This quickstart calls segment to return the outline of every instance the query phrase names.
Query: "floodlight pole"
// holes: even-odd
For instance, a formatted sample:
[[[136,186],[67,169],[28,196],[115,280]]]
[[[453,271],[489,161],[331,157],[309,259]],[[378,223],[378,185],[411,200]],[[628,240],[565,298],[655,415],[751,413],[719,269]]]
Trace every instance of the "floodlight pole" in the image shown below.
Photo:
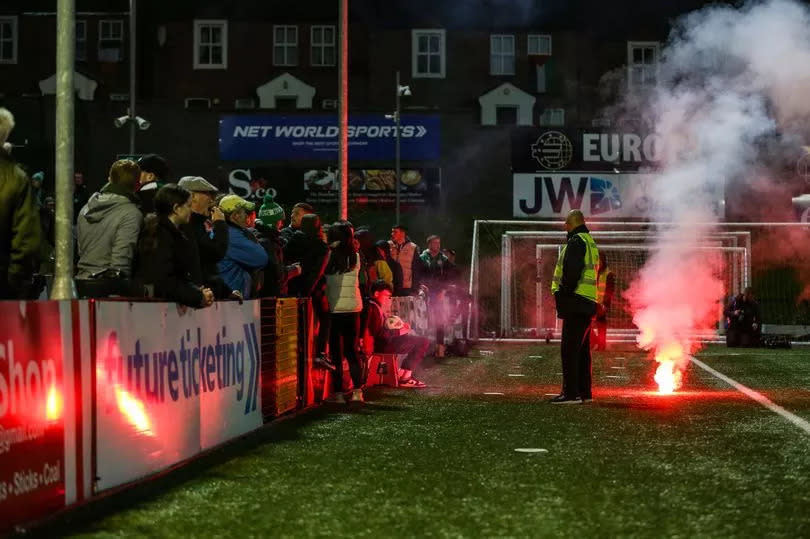
[[[396,126],[395,137],[395,191],[396,195],[395,206],[395,223],[400,225],[400,182],[401,174],[400,170],[401,166],[400,159],[400,127],[401,123],[400,116],[400,96],[401,92],[400,85],[400,71],[396,71],[396,80],[395,93],[396,97],[395,104],[395,122]]]
[[[338,92],[339,110],[338,114],[339,132],[339,149],[338,164],[339,182],[338,201],[339,219],[346,220],[348,216],[348,4],[349,0],[339,0],[339,68],[339,85]]]
[[[130,45],[129,64],[129,102],[130,102],[128,114],[129,118],[129,156],[135,156],[136,123],[136,0],[130,0],[129,11],[129,41]]]
[[[55,169],[55,264],[54,279],[51,291],[51,300],[69,300],[77,297],[73,276],[73,195],[72,191],[74,167],[74,99],[75,29],[75,0],[57,0],[56,100],[55,134],[56,144]]]

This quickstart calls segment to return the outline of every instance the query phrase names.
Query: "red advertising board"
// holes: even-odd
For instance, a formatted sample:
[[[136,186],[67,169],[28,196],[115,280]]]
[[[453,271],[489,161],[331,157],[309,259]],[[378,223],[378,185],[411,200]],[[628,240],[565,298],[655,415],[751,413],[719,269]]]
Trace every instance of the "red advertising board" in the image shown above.
[[[0,302],[0,403],[0,530],[8,528],[13,524],[38,518],[64,506],[65,502],[63,350],[59,302]]]

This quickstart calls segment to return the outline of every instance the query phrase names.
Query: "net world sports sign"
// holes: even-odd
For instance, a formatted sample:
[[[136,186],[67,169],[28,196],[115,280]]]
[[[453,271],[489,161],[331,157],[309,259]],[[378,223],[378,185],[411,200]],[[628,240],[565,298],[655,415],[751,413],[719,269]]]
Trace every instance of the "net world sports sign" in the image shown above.
[[[650,174],[513,174],[513,216],[518,217],[564,217],[571,209],[580,209],[586,217],[605,218],[644,218],[652,216],[662,219],[666,218],[667,208],[660,206],[656,192],[660,175]],[[702,195],[716,217],[721,218],[725,216],[725,205],[722,186],[719,181],[706,185]]]
[[[219,119],[219,141],[220,159],[224,161],[262,161],[285,160],[316,161],[338,161],[339,131],[336,115],[308,116],[258,115],[225,115]],[[373,115],[354,115],[349,118],[349,158],[353,160],[376,161],[389,161],[395,159],[396,128],[394,122],[381,114]],[[437,115],[401,115],[400,143],[401,159],[405,161],[437,161],[440,156],[440,121]]]

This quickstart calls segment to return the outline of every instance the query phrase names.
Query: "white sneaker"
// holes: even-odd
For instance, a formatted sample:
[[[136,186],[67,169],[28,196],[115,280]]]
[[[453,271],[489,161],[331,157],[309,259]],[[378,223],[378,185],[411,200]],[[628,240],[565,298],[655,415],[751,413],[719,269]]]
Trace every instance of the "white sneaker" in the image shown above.
[[[362,389],[356,389],[352,391],[351,398],[350,397],[351,402],[364,402],[363,392]]]
[[[326,402],[333,403],[342,404],[346,403],[345,395],[341,392],[337,392],[332,394],[327,398]]]

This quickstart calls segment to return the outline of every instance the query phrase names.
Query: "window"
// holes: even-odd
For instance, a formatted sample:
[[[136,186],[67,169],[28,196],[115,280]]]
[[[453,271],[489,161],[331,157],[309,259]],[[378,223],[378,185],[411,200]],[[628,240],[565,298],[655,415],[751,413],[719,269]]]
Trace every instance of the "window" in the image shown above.
[[[552,55],[552,39],[550,35],[532,34],[528,36],[528,55]]]
[[[86,21],[77,19],[75,29],[75,38],[76,42],[75,49],[75,61],[87,61],[87,28]]]
[[[336,55],[336,37],[335,26],[312,26],[311,31],[311,66],[334,66]]]
[[[98,43],[99,57],[99,61],[106,62],[118,62],[122,60],[123,52],[123,20],[101,20],[99,23],[99,39]]]
[[[7,63],[17,63],[17,16],[11,16],[9,17],[0,17],[0,64]]]
[[[658,71],[659,53],[659,42],[628,42],[628,85],[630,89],[641,89],[650,87],[655,85]]]
[[[227,69],[227,21],[223,20],[194,20],[194,69]]]
[[[273,28],[273,65],[280,66],[296,66],[298,63],[298,30],[297,26],[287,26],[275,25]]]
[[[539,119],[539,124],[542,126],[565,126],[565,110],[561,108],[548,108],[544,110]]]
[[[442,28],[438,30],[412,30],[412,76],[426,78],[445,78],[445,32]]]
[[[515,40],[513,35],[491,35],[490,42],[490,75],[515,75]]]

